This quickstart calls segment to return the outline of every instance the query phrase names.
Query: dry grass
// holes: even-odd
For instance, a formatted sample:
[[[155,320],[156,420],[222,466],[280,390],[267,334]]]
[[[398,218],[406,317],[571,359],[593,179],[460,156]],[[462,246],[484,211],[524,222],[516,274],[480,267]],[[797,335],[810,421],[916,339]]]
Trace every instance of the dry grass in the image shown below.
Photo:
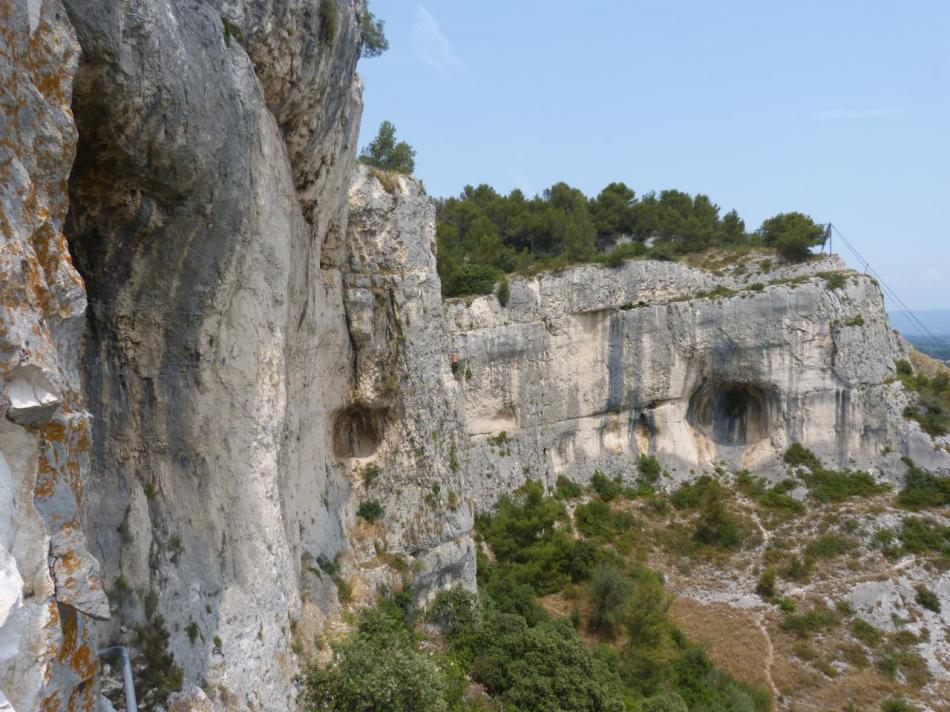
[[[769,641],[757,623],[757,613],[753,610],[736,608],[720,603],[705,603],[689,598],[678,598],[669,609],[670,618],[684,630],[689,638],[705,646],[711,660],[729,672],[738,680],[769,690],[770,686],[767,668]]]

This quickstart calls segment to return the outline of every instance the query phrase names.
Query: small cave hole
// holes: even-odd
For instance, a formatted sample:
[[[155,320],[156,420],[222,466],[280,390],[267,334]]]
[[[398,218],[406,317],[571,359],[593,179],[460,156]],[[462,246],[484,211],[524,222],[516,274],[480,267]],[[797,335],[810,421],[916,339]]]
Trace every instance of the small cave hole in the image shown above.
[[[334,419],[332,444],[334,456],[338,459],[370,457],[375,454],[382,440],[385,427],[385,410],[373,409],[360,404],[353,404],[337,412]]]
[[[741,446],[758,442],[769,436],[773,412],[773,400],[768,391],[755,384],[740,382],[703,382],[690,399],[688,410],[688,422],[715,442],[725,445]]]

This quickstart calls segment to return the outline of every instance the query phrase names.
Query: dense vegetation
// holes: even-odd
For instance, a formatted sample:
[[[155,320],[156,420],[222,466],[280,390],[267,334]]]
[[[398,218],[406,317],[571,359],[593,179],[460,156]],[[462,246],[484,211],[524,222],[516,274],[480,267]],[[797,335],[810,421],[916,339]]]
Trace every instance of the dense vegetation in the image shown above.
[[[503,497],[493,513],[479,517],[479,596],[457,589],[441,593],[425,615],[429,628],[419,625],[422,613],[413,609],[411,591],[384,596],[377,607],[361,614],[356,631],[334,648],[334,661],[328,668],[314,669],[308,677],[307,700],[309,710],[353,712],[371,709],[431,711],[498,710],[509,712],[740,711],[769,710],[769,695],[740,683],[712,665],[701,648],[691,644],[666,615],[671,599],[659,574],[622,556],[620,542],[635,528],[635,518],[610,512],[602,495],[588,503],[607,518],[585,517],[579,505],[573,519],[582,533],[588,524],[597,526],[590,536],[576,536],[564,498],[578,495],[577,487],[560,482],[558,498],[547,495],[539,482],[529,482],[513,495]],[[568,617],[553,616],[541,603],[544,596],[574,600],[576,605]],[[655,461],[647,457],[639,464],[643,488],[654,475]],[[598,484],[608,498],[619,496],[605,477]],[[717,498],[707,492],[695,501],[701,507]],[[586,630],[598,643],[586,644],[577,630]],[[637,490],[623,491],[622,496],[637,496]],[[442,632],[433,638],[431,625]]]
[[[901,360],[896,363],[897,374],[905,387],[918,395],[918,404],[906,408],[904,416],[918,422],[923,430],[933,436],[941,436],[950,433],[950,371],[945,369],[937,373],[931,378],[923,373],[915,373],[909,361]]]
[[[445,296],[489,293],[505,273],[562,267],[573,263],[600,262],[615,265],[630,257],[644,256],[665,260],[711,248],[740,249],[755,246],[771,246],[788,260],[806,259],[811,247],[824,243],[825,229],[800,212],[779,215],[765,222],[758,234],[750,234],[735,209],[720,215],[720,208],[705,195],[692,195],[672,189],[639,197],[624,183],[611,183],[592,199],[562,181],[530,199],[517,189],[503,196],[487,185],[465,188],[459,197],[440,201],[438,215],[439,271]]]

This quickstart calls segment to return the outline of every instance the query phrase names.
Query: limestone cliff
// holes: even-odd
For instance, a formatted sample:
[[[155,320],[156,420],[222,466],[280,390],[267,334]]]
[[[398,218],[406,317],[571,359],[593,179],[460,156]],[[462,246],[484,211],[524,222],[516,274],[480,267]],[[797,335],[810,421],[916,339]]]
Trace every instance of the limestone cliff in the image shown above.
[[[472,490],[482,506],[529,475],[552,481],[561,473],[585,482],[596,468],[608,474],[636,475],[630,463],[640,454],[657,455],[677,480],[721,463],[762,472],[782,471],[781,454],[791,442],[801,442],[838,467],[872,468],[883,476],[898,480],[904,469],[898,458],[907,454],[926,467],[948,470],[950,456],[901,414],[909,399],[895,379],[895,361],[907,355],[887,322],[881,291],[871,277],[848,271],[837,257],[826,257],[792,268],[773,268],[770,261],[756,257],[717,274],[677,263],[640,261],[613,268],[593,265],[511,282],[509,305],[502,307],[494,296],[455,301],[447,308],[455,345],[465,360],[465,412],[477,475],[494,480]]]
[[[530,477],[587,479],[595,469],[628,476],[638,453],[656,454],[677,480],[722,462],[772,472],[785,445],[799,440],[840,466],[872,467],[891,478],[902,453],[931,468],[948,470],[948,454],[900,416],[908,397],[891,377],[903,347],[888,326],[879,289],[865,276],[851,273],[835,289],[826,275],[843,269],[835,257],[775,270],[758,258],[720,273],[673,263],[638,261],[618,267],[586,266],[513,281],[505,308],[492,296],[443,303],[435,263],[435,207],[416,181],[354,166],[361,105],[359,77],[361,1],[0,0],[0,276],[0,378],[0,688],[17,710],[91,709],[99,702],[98,647],[117,642],[154,653],[191,688],[178,708],[284,710],[296,707],[295,677],[319,633],[340,621],[341,603],[368,601],[380,587],[412,582],[422,598],[447,585],[474,586],[473,514]],[[140,665],[147,707],[161,701],[154,675]]]
[[[0,708],[8,702],[18,710],[90,709],[97,700],[97,686],[90,684],[99,667],[91,619],[109,617],[96,563],[87,550],[80,513],[89,473],[90,421],[81,392],[78,355],[86,303],[82,283],[71,262],[62,228],[67,208],[66,182],[75,149],[76,133],[70,110],[71,85],[80,50],[60,2],[21,2],[5,0],[0,1],[0,300],[0,590]]]

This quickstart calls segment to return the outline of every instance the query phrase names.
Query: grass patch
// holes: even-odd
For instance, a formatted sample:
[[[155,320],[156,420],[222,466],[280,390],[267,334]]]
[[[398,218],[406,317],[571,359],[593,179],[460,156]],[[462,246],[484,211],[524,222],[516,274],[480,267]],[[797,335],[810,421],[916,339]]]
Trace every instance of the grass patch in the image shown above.
[[[809,543],[804,550],[807,557],[818,559],[831,559],[837,557],[854,549],[858,545],[855,540],[836,533],[830,532]]]

